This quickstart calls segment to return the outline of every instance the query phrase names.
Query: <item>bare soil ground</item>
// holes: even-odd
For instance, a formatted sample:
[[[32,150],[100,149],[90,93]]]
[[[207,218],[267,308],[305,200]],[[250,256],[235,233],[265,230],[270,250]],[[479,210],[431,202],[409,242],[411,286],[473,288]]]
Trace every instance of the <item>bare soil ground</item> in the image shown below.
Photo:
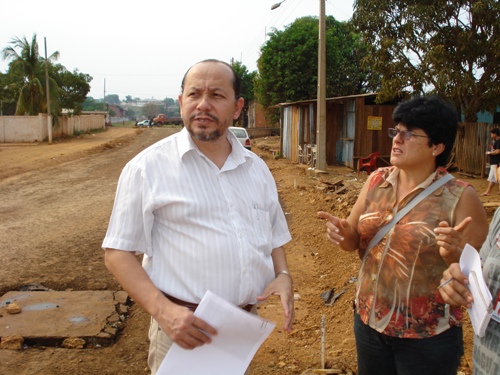
[[[53,290],[120,290],[119,286],[104,266],[101,245],[107,226],[119,174],[126,162],[141,150],[178,129],[158,128],[147,129],[111,128],[103,132],[48,144],[0,145],[0,255],[3,263],[0,269],[0,295],[28,284],[39,283]],[[356,373],[355,345],[352,330],[352,301],[354,297],[354,281],[359,265],[358,256],[333,247],[326,239],[323,222],[316,217],[316,211],[325,210],[346,217],[367,175],[357,176],[351,169],[341,166],[328,167],[325,174],[316,174],[305,166],[282,159],[274,159],[270,150],[278,148],[279,137],[253,139],[253,150],[266,161],[275,178],[293,239],[287,247],[289,265],[294,277],[296,300],[296,322],[293,332],[288,334],[282,330],[283,319],[279,302],[274,298],[259,307],[259,314],[277,323],[276,328],[260,349],[251,364],[252,374],[303,374],[322,367],[322,317],[325,323],[324,359],[326,368],[338,368],[344,373]],[[150,318],[138,305],[132,305],[125,326],[112,347],[73,349],[45,347],[27,347],[20,351],[0,350],[1,374],[147,374],[147,330]],[[462,361],[461,374],[471,374],[472,331],[468,322],[465,329],[466,355]],[[490,218],[500,199],[495,189],[491,196],[482,198]],[[328,307],[321,297],[322,292],[333,290],[341,295]],[[487,181],[456,175],[473,184],[480,194],[486,189]]]

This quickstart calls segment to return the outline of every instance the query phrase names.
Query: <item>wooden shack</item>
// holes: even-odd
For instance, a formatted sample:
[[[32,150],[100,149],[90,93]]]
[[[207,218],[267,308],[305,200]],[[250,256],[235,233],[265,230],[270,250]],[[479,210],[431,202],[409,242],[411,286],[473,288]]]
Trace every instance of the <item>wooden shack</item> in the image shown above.
[[[375,103],[376,93],[363,94],[331,98],[326,99],[326,165],[343,165],[356,169],[358,159],[378,150],[382,156],[379,166],[388,165],[392,141],[388,136],[387,129],[393,127],[392,118],[393,111],[399,101],[380,104]],[[281,150],[281,155],[286,158],[297,162],[305,160],[313,164],[311,153],[317,141],[317,130],[316,99],[280,104]],[[301,156],[301,152],[306,154],[305,158]]]

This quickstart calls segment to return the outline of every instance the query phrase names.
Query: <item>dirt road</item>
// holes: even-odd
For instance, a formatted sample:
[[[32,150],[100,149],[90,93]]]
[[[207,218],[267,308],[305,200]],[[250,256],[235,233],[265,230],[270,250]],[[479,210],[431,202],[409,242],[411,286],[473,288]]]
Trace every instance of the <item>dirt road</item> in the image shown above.
[[[107,226],[119,174],[127,161],[144,148],[177,130],[163,128],[141,129],[111,128],[102,133],[56,143],[25,146],[0,146],[0,254],[2,261],[0,272],[0,295],[30,283],[39,283],[53,290],[119,290],[119,286],[104,267],[101,245]],[[351,302],[354,296],[354,281],[359,265],[357,256],[334,249],[325,239],[323,223],[315,217],[318,210],[327,210],[346,216],[356,197],[364,178],[359,179],[350,169],[342,167],[329,168],[328,175],[310,175],[304,167],[283,159],[275,160],[267,149],[276,149],[277,137],[253,140],[253,150],[265,160],[274,175],[293,238],[287,249],[290,267],[294,277],[296,298],[296,326],[290,335],[281,330],[283,319],[278,300],[270,300],[259,308],[259,314],[277,323],[276,328],[252,361],[252,374],[299,374],[321,366],[321,320],[324,315],[326,321],[325,358],[327,367],[341,368],[344,372],[356,371]],[[67,349],[57,348],[27,348],[21,351],[0,350],[1,374],[147,374],[147,327],[150,319],[138,306],[133,305],[125,326],[116,343],[108,348]],[[332,289],[343,294],[330,306],[326,306],[319,294]],[[337,182],[341,180],[347,188],[342,196],[333,193],[325,182]],[[479,193],[485,190],[485,180],[474,180]],[[482,200],[495,203],[500,197],[496,193]],[[471,352],[471,333],[468,329],[466,352]],[[472,373],[465,357],[462,374]]]

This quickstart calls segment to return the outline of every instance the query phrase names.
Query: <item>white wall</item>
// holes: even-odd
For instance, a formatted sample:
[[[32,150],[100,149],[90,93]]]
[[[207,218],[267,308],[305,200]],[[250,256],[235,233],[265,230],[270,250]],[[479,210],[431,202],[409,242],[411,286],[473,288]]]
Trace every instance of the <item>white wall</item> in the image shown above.
[[[48,140],[47,114],[40,114],[37,116],[0,116],[0,143],[25,142],[39,142]],[[105,120],[103,114],[91,114],[93,115],[71,116],[62,116],[58,117],[58,122],[53,124],[52,129],[52,138],[56,139],[66,135],[70,136],[78,132],[86,132],[95,129],[105,129]]]

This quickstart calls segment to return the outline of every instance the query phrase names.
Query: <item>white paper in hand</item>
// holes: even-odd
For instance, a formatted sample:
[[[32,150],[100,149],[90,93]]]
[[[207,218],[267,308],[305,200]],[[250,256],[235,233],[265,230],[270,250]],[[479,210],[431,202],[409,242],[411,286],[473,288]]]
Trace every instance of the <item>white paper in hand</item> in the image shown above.
[[[466,244],[461,255],[460,262],[460,267],[463,274],[469,279],[469,283],[468,287],[472,294],[474,300],[470,309],[467,309],[475,334],[480,337],[484,336],[488,324],[491,318],[492,312],[492,296],[484,280],[482,270],[480,257],[476,249],[468,244]]]
[[[212,337],[212,343],[190,350],[186,350],[174,343],[170,349],[158,370],[157,375],[173,374],[194,375],[202,374],[209,375],[233,375],[244,374],[257,350],[274,328],[275,324],[234,306],[225,300],[211,292],[207,291],[194,314],[216,328],[218,332],[217,336]]]

